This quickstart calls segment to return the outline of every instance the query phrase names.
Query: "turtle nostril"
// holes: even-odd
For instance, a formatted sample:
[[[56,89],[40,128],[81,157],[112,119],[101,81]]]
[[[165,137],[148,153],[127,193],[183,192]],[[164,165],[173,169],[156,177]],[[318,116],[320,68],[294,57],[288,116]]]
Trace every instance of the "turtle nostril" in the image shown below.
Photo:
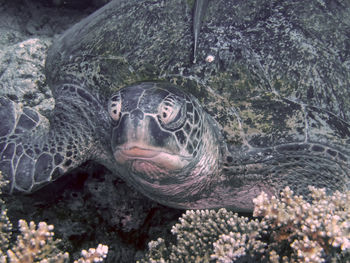
[[[143,120],[144,116],[144,114],[141,110],[137,108],[138,109],[133,110],[130,115],[130,119],[134,119],[136,118],[140,120]]]

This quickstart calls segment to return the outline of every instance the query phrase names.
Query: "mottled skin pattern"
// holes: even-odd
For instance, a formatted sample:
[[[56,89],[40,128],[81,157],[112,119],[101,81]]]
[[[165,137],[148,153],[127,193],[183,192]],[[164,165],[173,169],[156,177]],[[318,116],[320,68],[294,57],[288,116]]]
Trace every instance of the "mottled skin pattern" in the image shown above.
[[[46,66],[48,81],[55,96],[56,104],[49,123],[44,123],[37,113],[28,108],[22,108],[5,98],[1,99],[0,117],[7,120],[0,128],[0,168],[11,181],[10,191],[30,192],[88,160],[96,160],[151,198],[166,205],[183,208],[204,208],[227,207],[244,211],[252,210],[252,199],[262,190],[270,194],[276,194],[287,185],[300,194],[306,194],[309,183],[332,191],[349,189],[350,89],[350,64],[349,43],[350,5],[348,1],[224,1],[209,1],[202,23],[193,64],[193,13],[186,0],[141,1],[114,1],[70,29],[56,41],[50,50]],[[180,145],[176,132],[184,131],[187,122],[203,130],[197,146],[193,146],[192,127],[187,134],[184,145]],[[166,111],[182,113],[162,122],[163,104],[169,94],[173,94],[172,103]],[[129,102],[135,100],[152,102],[157,101],[147,109]],[[150,96],[141,96],[137,89],[158,91]],[[201,119],[197,124],[191,119],[195,108]],[[155,156],[162,156],[160,152],[169,158],[156,160]],[[158,137],[150,128],[164,134]],[[188,141],[195,149],[189,150]],[[135,106],[124,107],[128,103]]]

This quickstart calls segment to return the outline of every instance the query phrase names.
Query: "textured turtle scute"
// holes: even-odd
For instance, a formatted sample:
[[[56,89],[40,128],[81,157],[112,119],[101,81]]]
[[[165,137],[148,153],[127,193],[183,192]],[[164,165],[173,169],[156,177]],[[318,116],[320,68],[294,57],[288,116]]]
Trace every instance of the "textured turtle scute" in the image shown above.
[[[50,172],[52,169],[52,163],[53,159],[51,154],[44,153],[39,156],[40,157],[36,160],[35,169],[34,180],[37,182],[49,181],[47,174],[50,174]]]
[[[186,142],[186,137],[183,131],[181,130],[177,131],[176,130],[175,134],[178,141],[181,145],[185,144]]]
[[[60,164],[61,164],[64,159],[62,155],[60,153],[56,153],[54,156],[54,163],[56,166]]]
[[[25,115],[25,111],[24,109],[24,114],[21,115],[20,119],[19,119],[17,124],[17,128],[15,132],[17,133],[19,132],[16,132],[18,128],[23,128],[21,129],[29,130],[35,127],[37,123],[38,122],[32,119],[26,114]],[[35,119],[37,119],[37,116],[34,116]],[[28,110],[26,112],[29,113]]]
[[[32,172],[34,169],[34,163],[33,159],[26,155],[22,155],[19,161],[17,168],[15,180],[15,184],[19,187],[18,188],[22,189],[26,191],[30,190],[33,184],[32,177]]]
[[[2,159],[12,159],[13,156],[15,151],[15,144],[13,143],[9,143],[6,147],[2,153]]]
[[[313,145],[311,149],[312,151],[319,152],[324,152],[325,150],[325,148],[319,145]]]
[[[305,151],[309,149],[310,147],[310,145],[306,144],[284,144],[286,145],[281,145],[276,147],[277,151],[284,152],[296,152]]]

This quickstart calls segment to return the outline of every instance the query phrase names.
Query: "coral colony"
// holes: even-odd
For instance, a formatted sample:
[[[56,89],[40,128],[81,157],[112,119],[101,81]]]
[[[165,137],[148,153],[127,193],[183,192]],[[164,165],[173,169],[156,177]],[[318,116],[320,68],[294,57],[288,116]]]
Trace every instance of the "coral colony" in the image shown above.
[[[292,191],[287,187],[281,193],[279,198],[274,197],[270,198],[264,192],[254,200],[255,207],[253,216],[258,218],[250,219],[224,209],[215,210],[189,210],[179,219],[180,223],[176,224],[172,229],[172,233],[176,236],[176,242],[170,244],[160,238],[149,243],[149,250],[143,262],[219,262],[223,263],[234,262],[310,262],[318,263],[323,262],[350,262],[350,191],[344,193],[336,192],[331,196],[327,196],[325,190],[310,187],[311,203],[300,196],[294,196]]]
[[[54,227],[53,225],[49,225],[45,222],[41,222],[36,225],[34,222],[27,223],[24,219],[18,221],[20,233],[16,238],[16,242],[12,242],[12,224],[7,216],[7,212],[4,201],[0,199],[1,212],[0,219],[0,262],[3,263],[7,262],[12,263],[30,263],[34,262],[47,263],[60,263],[71,262],[68,253],[60,251],[58,247],[60,240],[53,238],[54,234],[53,232]],[[108,247],[100,243],[96,249],[90,248],[88,251],[84,250],[81,253],[82,257],[79,259],[74,261],[74,263],[83,263],[102,262],[107,255],[108,251]],[[6,183],[3,180],[0,172],[0,188]]]

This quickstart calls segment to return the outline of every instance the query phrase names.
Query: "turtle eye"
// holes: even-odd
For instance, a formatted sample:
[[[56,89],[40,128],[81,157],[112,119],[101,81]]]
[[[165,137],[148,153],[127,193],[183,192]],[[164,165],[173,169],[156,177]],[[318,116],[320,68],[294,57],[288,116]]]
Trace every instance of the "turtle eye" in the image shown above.
[[[117,121],[120,119],[121,113],[121,97],[119,93],[115,95],[109,100],[108,107],[108,111],[110,115],[113,120]]]
[[[169,94],[162,102],[159,108],[158,113],[158,119],[162,125],[163,126],[168,129],[173,130],[177,129],[181,127],[185,121],[185,103],[179,99],[174,96],[170,95]]]

